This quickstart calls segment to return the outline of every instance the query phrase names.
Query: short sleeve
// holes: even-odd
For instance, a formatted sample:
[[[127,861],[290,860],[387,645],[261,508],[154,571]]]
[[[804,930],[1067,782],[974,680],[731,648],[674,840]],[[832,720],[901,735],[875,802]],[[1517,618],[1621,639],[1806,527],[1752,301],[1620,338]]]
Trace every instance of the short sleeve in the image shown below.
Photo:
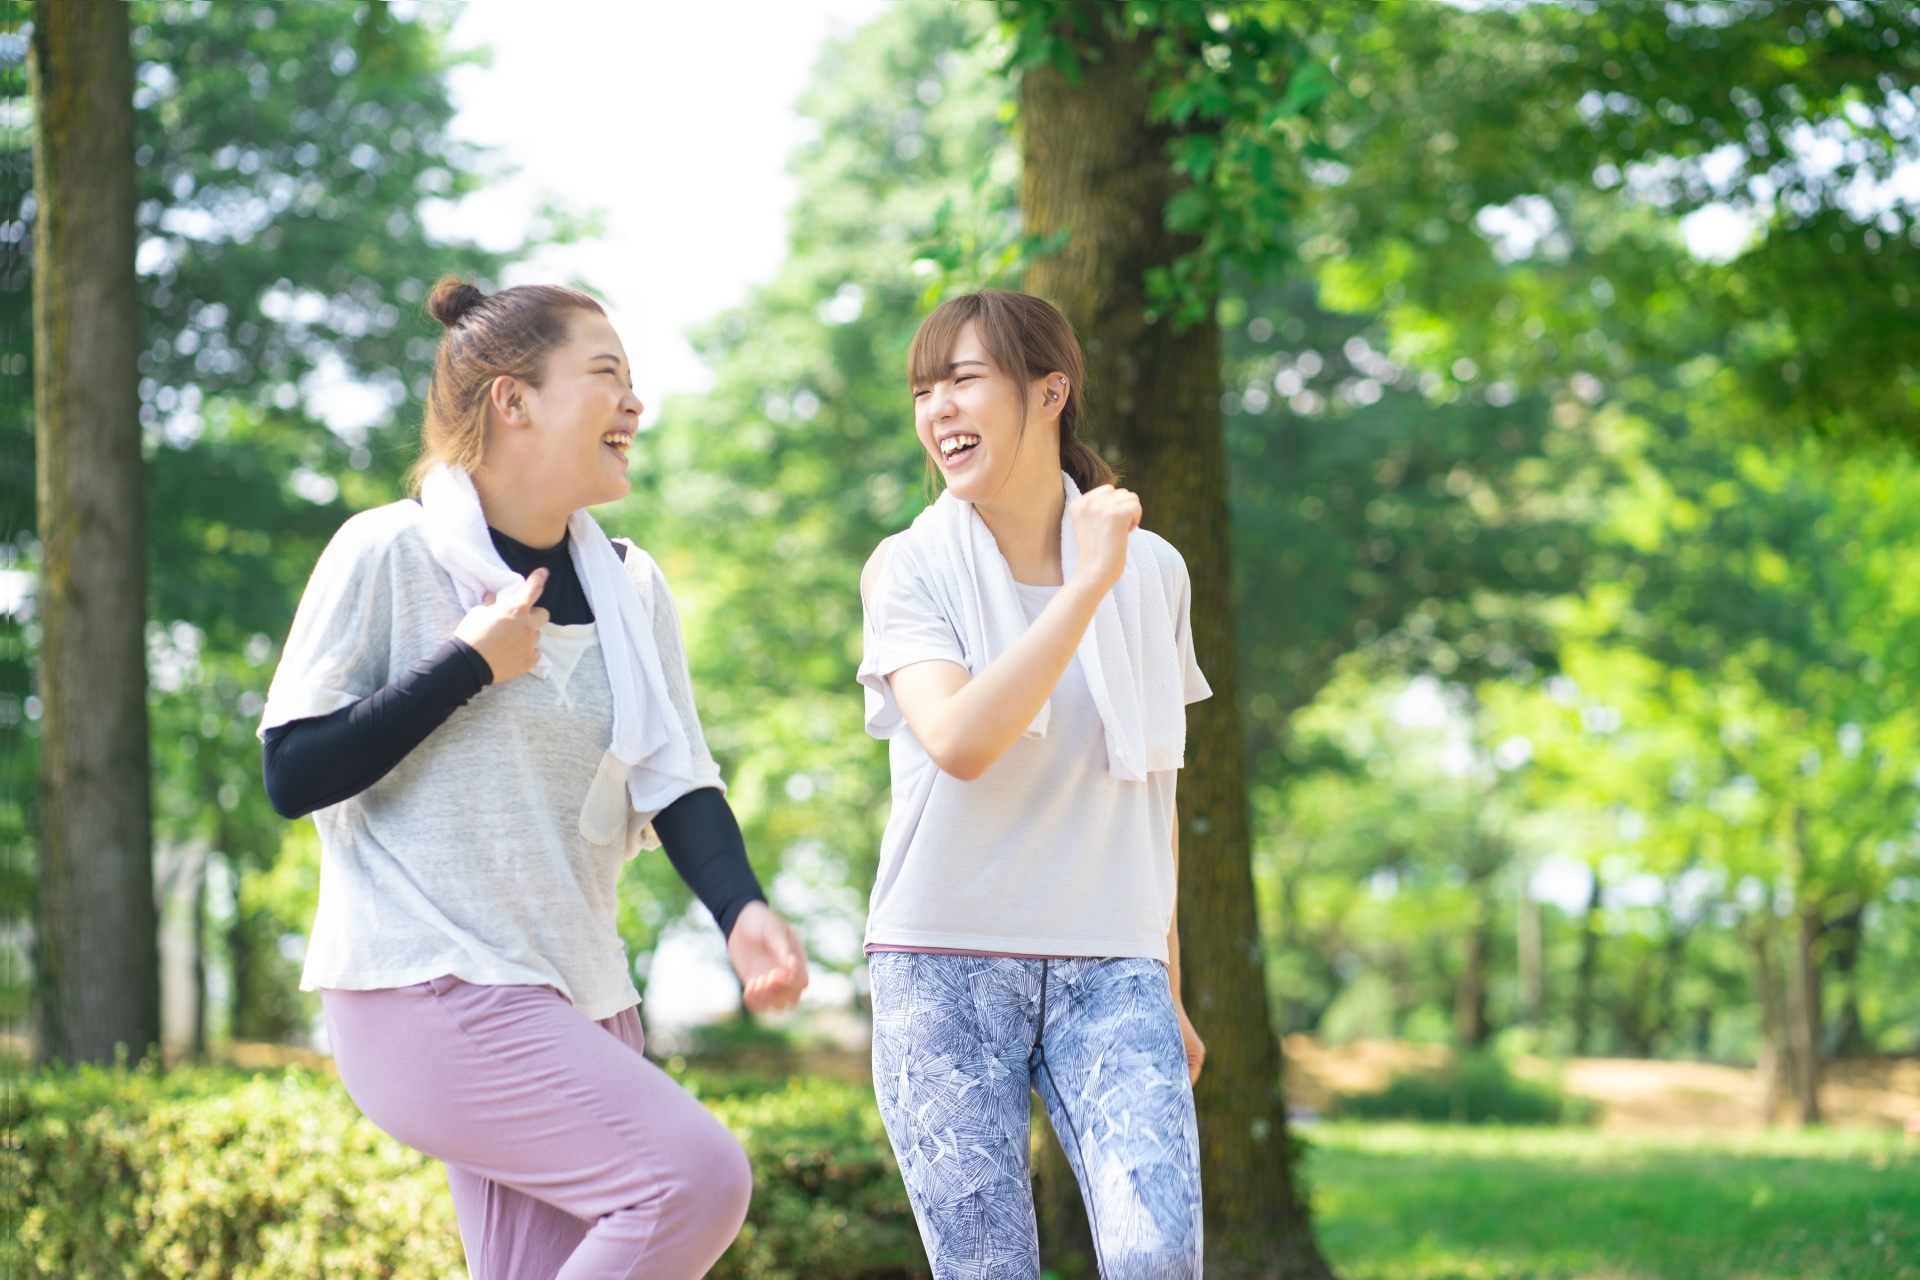
[[[1178,550],[1163,539],[1155,538],[1154,548],[1171,614],[1171,619],[1182,672],[1183,703],[1189,704],[1210,698],[1213,692],[1195,658],[1190,615],[1191,585],[1187,568]]]
[[[341,527],[322,554],[305,588],[271,685],[258,732],[263,737],[268,730],[299,720],[324,716],[366,698],[388,682],[393,625],[392,532],[384,509],[356,516]]]
[[[955,629],[939,609],[913,554],[896,538],[889,541],[883,564],[863,605],[863,657],[856,676],[865,691],[867,731],[876,738],[890,739],[904,726],[904,718],[891,691],[890,676],[902,668],[921,661],[942,660],[966,666],[966,656]]]

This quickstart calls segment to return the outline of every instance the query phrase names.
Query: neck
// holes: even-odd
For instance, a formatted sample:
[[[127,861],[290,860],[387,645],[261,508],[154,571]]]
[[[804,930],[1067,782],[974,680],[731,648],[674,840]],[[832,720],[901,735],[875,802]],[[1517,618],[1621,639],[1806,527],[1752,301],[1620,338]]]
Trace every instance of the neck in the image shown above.
[[[484,465],[471,475],[487,524],[506,536],[535,549],[547,549],[559,544],[565,535],[571,510],[557,509],[552,501],[529,486],[511,483],[492,469]]]
[[[1066,497],[1056,469],[1039,478],[1015,476],[991,502],[975,503],[975,508],[993,536],[1016,581],[1034,586],[1051,586],[1063,584],[1060,531]]]

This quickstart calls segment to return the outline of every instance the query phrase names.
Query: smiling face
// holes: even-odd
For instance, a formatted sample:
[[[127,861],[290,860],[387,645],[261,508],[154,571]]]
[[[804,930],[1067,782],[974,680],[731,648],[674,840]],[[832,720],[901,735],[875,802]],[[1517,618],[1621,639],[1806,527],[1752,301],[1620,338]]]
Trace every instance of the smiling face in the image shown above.
[[[976,324],[970,320],[959,330],[945,368],[936,371],[933,380],[912,386],[916,427],[920,441],[956,498],[976,504],[998,501],[1051,487],[1057,493],[1059,465],[1058,413],[1067,391],[1063,375],[1053,374],[1030,383],[999,369],[986,350]]]
[[[555,507],[567,511],[617,500],[628,493],[627,457],[644,407],[635,394],[625,350],[610,322],[602,315],[580,310],[571,321],[568,340],[548,355],[540,385],[517,384],[525,426],[514,413],[504,414],[506,431],[497,455],[490,440],[490,470],[494,459],[520,476],[519,484],[538,489]]]

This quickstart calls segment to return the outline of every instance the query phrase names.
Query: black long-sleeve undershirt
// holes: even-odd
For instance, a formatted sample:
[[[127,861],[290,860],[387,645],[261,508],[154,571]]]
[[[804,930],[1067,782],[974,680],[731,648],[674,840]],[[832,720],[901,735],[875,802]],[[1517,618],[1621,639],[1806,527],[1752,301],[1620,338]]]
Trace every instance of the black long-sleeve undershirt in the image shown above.
[[[296,818],[351,798],[377,783],[456,711],[492,681],[492,670],[478,651],[457,638],[449,641],[368,697],[332,713],[277,726],[264,734],[263,769],[269,801],[283,817]],[[737,820],[718,789],[704,788],[685,794],[654,817],[654,828],[674,867],[728,935],[745,905],[766,898],[749,864]],[[575,625],[595,621],[565,539],[553,548],[534,549],[490,529],[494,545],[508,565],[524,575],[544,566],[550,575],[539,602],[556,624]],[[625,546],[613,544],[624,560]]]

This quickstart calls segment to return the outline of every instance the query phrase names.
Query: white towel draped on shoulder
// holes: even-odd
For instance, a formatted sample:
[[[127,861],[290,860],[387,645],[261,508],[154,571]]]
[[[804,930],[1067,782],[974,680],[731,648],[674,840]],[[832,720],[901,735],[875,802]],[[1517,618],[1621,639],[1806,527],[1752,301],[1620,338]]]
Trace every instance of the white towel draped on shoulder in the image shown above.
[[[1184,669],[1165,584],[1146,534],[1137,531],[1129,538],[1127,564],[1118,582],[1100,604],[1076,651],[1106,735],[1109,774],[1128,781],[1144,781],[1147,774],[1183,766],[1185,739]],[[927,573],[929,583],[960,640],[970,675],[977,676],[1023,634],[1029,624],[1007,563],[989,529],[972,506],[946,492],[895,539]],[[1079,557],[1071,519],[1063,510],[1061,532],[1062,575],[1071,576]],[[1052,710],[1050,700],[1037,714],[1024,736],[1044,738]],[[1062,472],[1067,503],[1080,496],[1075,482]]]
[[[628,809],[651,815],[696,787],[714,785],[697,770],[692,745],[673,704],[647,606],[609,539],[587,511],[581,508],[568,519],[571,555],[593,613],[613,700],[612,739],[580,815],[581,836],[603,845],[625,838]],[[428,541],[436,560],[450,574],[463,609],[477,607],[488,593],[499,595],[525,581],[504,563],[492,543],[477,493],[466,470],[444,463],[427,475],[421,492]],[[551,668],[544,654],[532,674],[544,679]]]

